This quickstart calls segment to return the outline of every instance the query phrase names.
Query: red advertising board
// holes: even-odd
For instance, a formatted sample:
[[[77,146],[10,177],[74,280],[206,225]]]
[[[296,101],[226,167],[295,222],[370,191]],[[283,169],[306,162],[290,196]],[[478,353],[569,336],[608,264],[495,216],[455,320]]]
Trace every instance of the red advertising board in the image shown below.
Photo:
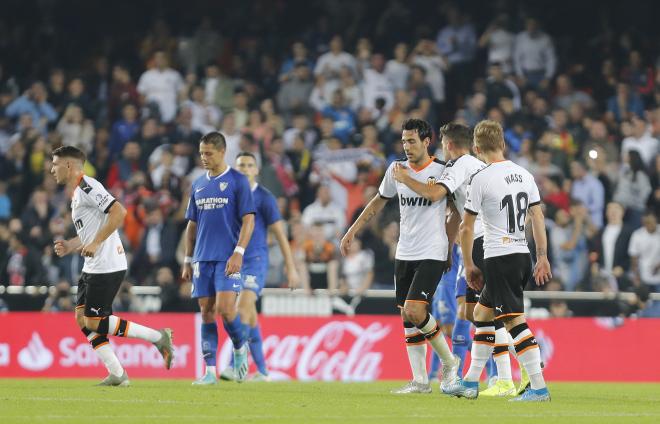
[[[271,374],[275,379],[334,381],[369,381],[381,379],[408,379],[410,374],[402,337],[403,329],[397,316],[335,316],[327,318],[291,317],[263,318],[261,324],[264,336],[264,351]],[[541,320],[529,322],[542,348],[546,378],[551,381],[660,381],[660,363],[656,358],[660,345],[657,335],[660,319],[627,320],[575,318],[570,319]],[[0,377],[102,377],[105,371],[84,337],[77,328],[71,314],[8,313],[0,315]],[[126,318],[157,328],[167,326],[173,328],[177,353],[173,369],[169,371],[164,370],[160,356],[153,346],[141,341],[113,338],[112,342],[120,359],[132,378],[193,378],[203,370],[199,348],[199,317],[191,314],[121,314]],[[231,355],[231,345],[221,329],[218,359],[221,368],[227,364]]]

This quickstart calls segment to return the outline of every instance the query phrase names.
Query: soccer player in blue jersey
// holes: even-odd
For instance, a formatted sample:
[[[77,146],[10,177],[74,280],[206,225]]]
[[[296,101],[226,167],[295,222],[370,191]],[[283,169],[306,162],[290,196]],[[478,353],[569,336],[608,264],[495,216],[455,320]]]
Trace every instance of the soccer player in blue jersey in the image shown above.
[[[220,132],[210,132],[200,139],[199,149],[202,165],[208,172],[193,182],[191,196],[185,216],[188,221],[185,237],[185,257],[182,278],[187,281],[192,278],[193,288],[192,296],[198,299],[202,316],[202,350],[207,366],[207,373],[215,375],[216,353],[218,341],[216,315],[222,319],[224,327],[233,344],[234,367],[237,381],[244,381],[248,370],[248,356],[247,336],[237,310],[237,298],[242,288],[241,270],[244,256],[254,228],[255,220],[255,208],[248,180],[244,175],[228,166],[225,161],[226,141]]]
[[[248,337],[249,349],[257,369],[256,373],[251,377],[250,381],[270,381],[263,353],[261,332],[257,319],[256,302],[264,286],[269,263],[267,238],[269,230],[277,241],[285,261],[288,282],[289,288],[296,288],[299,283],[299,278],[296,268],[294,258],[284,228],[283,221],[278,208],[276,199],[270,191],[260,185],[256,181],[259,171],[255,156],[248,152],[242,152],[237,156],[235,168],[248,178],[252,192],[256,211],[255,226],[251,240],[246,251],[246,258],[243,265],[242,272],[244,284],[239,300],[239,314],[243,323],[248,327]],[[231,380],[235,378],[232,366],[221,373],[221,379]]]

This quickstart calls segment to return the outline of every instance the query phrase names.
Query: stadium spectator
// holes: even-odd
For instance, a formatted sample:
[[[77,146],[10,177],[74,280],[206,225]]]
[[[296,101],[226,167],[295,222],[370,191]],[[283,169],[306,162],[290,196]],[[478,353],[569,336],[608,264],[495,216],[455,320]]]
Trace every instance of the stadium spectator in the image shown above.
[[[137,85],[137,89],[143,99],[143,103],[147,105],[151,103],[155,104],[162,122],[169,123],[176,117],[177,106],[177,102],[185,85],[179,72],[169,67],[168,60],[165,52],[158,50],[153,55],[153,61],[154,67],[148,70],[141,75]]]
[[[385,67],[385,74],[391,84],[394,91],[402,90],[406,89],[408,79],[410,71],[410,67],[407,61],[408,57],[408,45],[403,42],[398,42],[394,48],[393,53],[393,58],[387,61]]]
[[[641,225],[641,217],[646,207],[647,201],[652,190],[649,178],[647,174],[639,152],[635,150],[629,150],[624,159],[624,163],[621,168],[616,189],[613,196],[613,200],[623,206],[626,210],[625,222],[632,225],[637,228]]]
[[[552,251],[553,267],[553,274],[560,279],[567,290],[573,291],[583,278],[587,264],[587,240],[585,228],[585,224],[586,214],[581,213],[579,206],[576,205],[571,208],[570,214],[562,209],[557,210],[554,218],[555,224],[550,230],[550,236],[549,240]]]
[[[294,113],[309,112],[308,100],[314,86],[311,80],[309,65],[303,61],[299,61],[294,64],[292,71],[290,71],[285,81],[283,81],[277,94],[277,104],[279,109],[283,114],[286,120],[289,121]]]
[[[324,227],[322,223],[315,223],[311,225],[309,232],[309,237],[303,244],[302,249],[304,253],[305,260],[305,264],[308,274],[308,280],[303,278],[303,284],[309,284],[303,288],[309,293],[317,289],[324,289],[329,290],[330,295],[335,295],[338,289],[339,267],[339,261],[337,249],[334,244],[326,239]]]
[[[625,120],[629,120],[633,118],[633,116],[642,117],[644,113],[644,106],[642,101],[638,95],[630,92],[630,87],[625,83],[621,82],[616,85],[616,94],[611,96],[607,101],[607,111],[606,118],[611,123],[619,123]]]
[[[339,79],[341,69],[345,67],[349,68],[352,73],[357,73],[357,62],[354,56],[343,50],[343,41],[341,35],[334,35],[330,42],[330,51],[320,56],[317,61],[314,70],[315,77],[322,76],[326,83],[331,83]]]
[[[48,94],[44,85],[42,82],[37,81],[32,84],[28,90],[20,97],[9,103],[5,110],[5,115],[10,118],[16,119],[27,113],[31,118],[31,124],[44,133],[46,133],[47,125],[56,121],[58,115],[56,111],[48,101]]]
[[[635,231],[631,237],[628,252],[631,258],[631,266],[633,274],[633,280],[636,286],[645,285],[653,292],[660,292],[660,229],[658,228],[657,217],[653,211],[647,211],[642,218],[643,226]]]
[[[344,229],[346,222],[344,211],[337,205],[336,205],[331,197],[330,188],[326,185],[320,185],[317,190],[316,200],[304,209],[302,216],[302,223],[311,228],[314,225],[322,225],[324,236],[329,240],[338,240],[340,234]]]
[[[547,90],[551,80],[555,74],[557,66],[557,60],[553,42],[550,36],[540,29],[539,21],[535,18],[530,17],[525,20],[525,31],[518,33],[515,39],[513,59],[514,63],[515,72],[520,80],[520,85],[524,86],[528,85],[532,87]]]
[[[122,64],[118,64],[113,67],[112,74],[112,80],[110,84],[108,98],[108,118],[112,123],[120,116],[121,110],[125,104],[131,104],[138,105],[140,98],[135,83],[132,81],[130,71]]]
[[[439,31],[436,40],[438,51],[446,60],[448,69],[446,76],[447,98],[450,105],[457,105],[456,100],[461,100],[470,88],[474,78],[473,73],[473,66],[477,49],[477,42],[476,31],[468,16],[460,11],[456,6],[449,4],[445,10],[445,16],[447,20],[447,25]]]
[[[588,210],[594,225],[599,229],[603,226],[603,212],[605,205],[605,193],[602,183],[596,177],[589,173],[581,162],[573,161],[570,165],[570,171],[573,182],[571,189],[571,197],[581,202]]]
[[[660,151],[660,142],[651,133],[651,129],[646,121],[641,117],[633,116],[630,121],[630,132],[629,136],[623,139],[621,146],[621,158],[625,161],[627,153],[632,150],[636,150],[641,156],[644,166],[647,167],[651,165],[652,161]]]
[[[598,233],[594,239],[594,252],[597,256],[597,260],[600,267],[601,271],[608,275],[612,275],[618,279],[623,279],[630,269],[630,259],[628,255],[628,247],[634,228],[623,221],[624,213],[624,209],[622,205],[611,201],[607,206],[606,213],[606,224]]]
[[[480,37],[478,41],[479,48],[488,48],[488,64],[491,66],[497,64],[501,67],[503,73],[507,74],[511,74],[513,70],[513,53],[515,37],[508,29],[508,17],[504,13],[496,17],[488,26],[484,32]]]

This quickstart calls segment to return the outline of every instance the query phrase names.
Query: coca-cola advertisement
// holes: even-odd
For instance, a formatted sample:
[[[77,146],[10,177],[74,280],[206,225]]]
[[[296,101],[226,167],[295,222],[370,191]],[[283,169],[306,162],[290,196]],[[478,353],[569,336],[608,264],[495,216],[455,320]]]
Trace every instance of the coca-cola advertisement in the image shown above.
[[[336,316],[324,318],[310,317],[262,317],[263,348],[271,376],[274,380],[331,381],[367,381],[411,378],[403,340],[403,331],[399,316],[365,315],[352,317]],[[660,348],[660,342],[656,336],[660,319],[642,319],[638,320],[574,318],[530,321],[530,326],[535,333],[542,351],[546,378],[551,381],[660,381],[660,364],[655,357]],[[77,327],[71,313],[0,313],[0,377],[103,377],[105,370],[87,341]],[[125,314],[125,318],[157,328],[173,327],[176,356],[173,368],[167,372],[155,347],[145,342],[121,338],[112,338],[113,347],[132,378],[194,378],[203,372],[204,364],[201,359],[199,331],[200,315],[186,314]],[[231,354],[231,344],[220,326],[219,370],[228,365]],[[610,369],[616,361],[616,373]]]

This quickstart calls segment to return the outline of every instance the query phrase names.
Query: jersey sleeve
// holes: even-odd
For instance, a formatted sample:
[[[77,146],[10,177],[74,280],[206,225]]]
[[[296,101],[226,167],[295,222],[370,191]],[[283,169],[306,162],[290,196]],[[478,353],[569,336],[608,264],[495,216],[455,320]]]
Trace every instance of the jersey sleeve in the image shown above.
[[[534,180],[533,176],[530,175],[531,179],[531,185],[529,195],[529,207],[536,206],[534,205],[538,205],[542,202],[541,201],[539,190],[537,185]]]
[[[194,187],[193,185],[193,190],[191,190],[191,194],[188,203],[187,208],[185,214],[185,219],[189,220],[190,221],[197,222],[198,218],[198,211],[195,200],[194,193]]]
[[[237,179],[238,186],[237,190],[238,206],[238,213],[241,218],[246,215],[251,214],[255,214],[256,212],[253,199],[252,192],[250,188],[248,179],[242,175]]]
[[[80,187],[87,195],[87,200],[90,205],[92,205],[104,213],[107,214],[112,206],[116,201],[116,200],[105,188],[101,183],[93,179],[83,178],[80,183]]]
[[[281,220],[282,218],[278,207],[276,198],[271,193],[267,193],[262,204],[262,212],[264,220],[267,226],[269,226]]]
[[[477,215],[481,211],[482,193],[482,188],[479,182],[481,180],[473,177],[472,180],[468,186],[466,194],[466,200],[464,208],[465,212],[469,213],[473,215]]]
[[[384,176],[379,188],[379,195],[384,198],[389,199],[393,198],[397,195],[397,191],[396,184],[394,178],[392,174],[392,171],[394,164],[393,162],[387,169]]]
[[[446,188],[449,194],[453,194],[455,190],[459,188],[465,181],[466,178],[465,171],[461,165],[461,162],[454,162],[453,164],[446,166],[436,184],[440,184]]]

